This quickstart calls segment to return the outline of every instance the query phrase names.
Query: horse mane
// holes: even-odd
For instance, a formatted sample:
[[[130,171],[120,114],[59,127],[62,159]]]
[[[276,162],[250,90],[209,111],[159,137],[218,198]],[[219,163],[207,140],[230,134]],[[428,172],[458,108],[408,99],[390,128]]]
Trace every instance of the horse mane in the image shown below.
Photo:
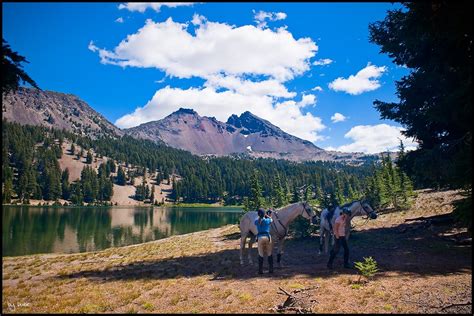
[[[350,206],[351,206],[355,203],[360,201],[362,205],[362,201],[360,200],[354,200],[356,201],[349,202],[339,207],[342,208],[346,208],[344,207],[350,208]]]

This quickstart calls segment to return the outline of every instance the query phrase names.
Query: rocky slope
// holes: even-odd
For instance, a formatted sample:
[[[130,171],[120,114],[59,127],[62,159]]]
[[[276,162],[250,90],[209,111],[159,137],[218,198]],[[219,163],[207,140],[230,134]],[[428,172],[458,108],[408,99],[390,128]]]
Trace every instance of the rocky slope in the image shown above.
[[[2,95],[2,118],[6,119],[11,122],[15,122],[25,125],[39,125],[61,129],[65,129],[83,136],[88,136],[95,138],[102,135],[115,136],[119,136],[124,135],[122,131],[111,123],[99,113],[92,109],[88,104],[81,100],[76,96],[69,94],[26,88],[20,88],[17,92],[6,95]]]
[[[215,155],[219,156],[230,155],[284,159],[297,161],[312,160],[336,160],[341,159],[342,153],[330,152],[324,150],[307,141],[286,133],[276,126],[265,120],[258,117],[247,111],[238,116],[233,114],[224,124],[213,117],[201,116],[193,110],[181,108],[163,119],[142,124],[138,126],[124,130],[128,134],[134,137],[157,141],[161,141],[170,146],[186,150],[199,155]],[[345,154],[344,160],[358,160],[365,155],[355,153]]]

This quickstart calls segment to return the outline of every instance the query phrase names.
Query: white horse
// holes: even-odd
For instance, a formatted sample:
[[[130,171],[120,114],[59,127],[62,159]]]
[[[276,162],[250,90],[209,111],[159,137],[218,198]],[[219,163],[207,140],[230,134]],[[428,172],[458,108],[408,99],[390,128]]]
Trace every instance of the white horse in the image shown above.
[[[318,218],[315,213],[307,202],[298,202],[300,203],[295,203],[272,212],[272,216],[273,221],[270,227],[270,232],[273,243],[278,242],[277,262],[279,267],[281,267],[281,257],[283,250],[283,244],[284,240],[287,235],[289,224],[300,215],[309,220],[314,224],[317,222]],[[257,228],[255,224],[255,220],[258,216],[256,211],[248,211],[241,219],[239,227],[240,227],[241,238],[240,247],[240,264],[243,265],[243,253],[247,237],[249,234],[248,258],[249,264],[253,264],[251,254],[252,245],[255,241],[257,233]]]
[[[332,227],[334,227],[336,219],[341,215],[343,208],[347,208],[351,210],[351,214],[350,218],[346,223],[346,240],[348,240],[350,234],[351,220],[356,216],[360,216],[367,215],[367,218],[373,219],[377,219],[377,214],[367,202],[359,200],[357,200],[350,203],[337,207],[331,220]],[[321,213],[320,226],[320,241],[319,254],[321,254],[323,250],[323,242],[324,244],[324,254],[328,253],[329,246],[328,244],[330,235],[332,235],[331,242],[332,246],[334,243],[334,236],[330,233],[332,232],[330,228],[329,223],[327,219],[328,209],[324,209]]]

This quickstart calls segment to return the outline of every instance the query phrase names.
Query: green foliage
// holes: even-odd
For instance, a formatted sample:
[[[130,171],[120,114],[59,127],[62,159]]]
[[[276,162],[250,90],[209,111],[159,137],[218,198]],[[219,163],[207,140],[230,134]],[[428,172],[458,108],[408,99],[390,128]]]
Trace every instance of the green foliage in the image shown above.
[[[401,123],[405,129],[404,134],[415,139],[419,145],[418,149],[405,153],[399,160],[399,167],[414,180],[415,187],[445,188],[471,190],[472,186],[472,16],[472,1],[466,0],[452,2],[448,1],[435,0],[427,2],[408,2],[403,5],[407,8],[388,11],[386,19],[369,25],[370,41],[381,46],[381,53],[387,53],[397,65],[409,67],[410,73],[396,83],[399,103],[375,100],[374,104],[383,119],[390,119]],[[470,212],[471,207],[463,207],[464,212]],[[471,203],[468,198],[465,203]],[[464,218],[471,216],[467,214]]]
[[[380,165],[373,165],[373,175],[367,181],[365,196],[372,206],[379,208],[383,208],[391,206],[399,210],[408,209],[412,204],[414,195],[412,183],[410,179],[397,165],[393,163],[388,153],[387,155],[382,155],[382,160]]]
[[[116,182],[118,185],[122,185],[122,186],[126,184],[126,176],[124,171],[122,167],[120,166],[119,165],[117,173]]]
[[[26,72],[22,69],[23,67],[22,63],[28,63],[26,58],[13,51],[7,42],[2,37],[2,95],[10,92],[18,90],[20,83],[28,83],[35,88],[39,89],[38,85],[32,80]]]
[[[364,256],[364,262],[355,262],[355,267],[361,275],[369,279],[374,276],[377,271],[378,271],[377,262],[371,257],[365,258]]]
[[[264,203],[263,198],[262,192],[262,188],[259,182],[259,172],[255,169],[252,175],[251,182],[251,193],[249,199],[249,209],[255,211],[262,207]]]
[[[91,164],[92,163],[93,157],[90,151],[88,151],[86,157],[86,162],[87,164]]]

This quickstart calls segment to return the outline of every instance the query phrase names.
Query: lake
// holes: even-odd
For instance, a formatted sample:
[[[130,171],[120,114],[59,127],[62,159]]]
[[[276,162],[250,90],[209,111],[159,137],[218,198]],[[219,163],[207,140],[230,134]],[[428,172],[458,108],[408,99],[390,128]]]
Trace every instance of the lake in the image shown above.
[[[238,223],[242,214],[240,208],[210,207],[182,208],[152,207],[148,208],[142,207],[42,207],[17,206],[2,206],[3,216],[2,256],[16,256],[40,253],[73,253],[91,251],[142,243],[167,237],[173,235],[184,234]]]

